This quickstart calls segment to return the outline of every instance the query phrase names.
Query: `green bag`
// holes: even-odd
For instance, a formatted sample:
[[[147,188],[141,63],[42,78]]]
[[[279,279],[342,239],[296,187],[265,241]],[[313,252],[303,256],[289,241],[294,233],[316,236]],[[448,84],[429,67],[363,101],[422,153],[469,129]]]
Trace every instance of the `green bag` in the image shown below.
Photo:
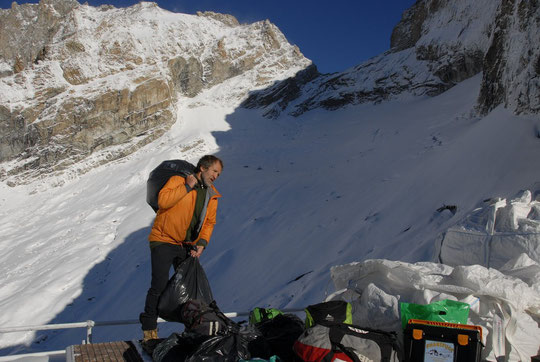
[[[470,306],[466,303],[446,299],[436,302],[431,303],[426,305],[400,302],[400,306],[402,326],[404,330],[410,319],[416,319],[440,322],[463,324],[467,324]]]
[[[278,315],[283,314],[280,310],[273,308],[262,308],[256,307],[250,312],[249,317],[249,324],[254,325],[261,322],[272,319]]]

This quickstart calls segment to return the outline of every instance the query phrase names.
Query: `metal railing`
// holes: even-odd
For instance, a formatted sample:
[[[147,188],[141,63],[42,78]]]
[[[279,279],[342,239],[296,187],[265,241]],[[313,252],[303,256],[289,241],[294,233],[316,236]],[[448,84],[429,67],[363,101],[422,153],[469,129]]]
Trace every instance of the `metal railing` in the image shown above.
[[[61,358],[65,358],[66,354],[66,350],[56,350],[58,351],[34,352],[36,353],[20,354],[16,355],[0,356],[0,361],[12,362],[21,360],[22,361],[33,361],[37,358],[41,357],[45,357],[58,359]],[[40,361],[43,359],[39,359]]]
[[[94,327],[127,325],[134,324],[140,324],[140,320],[136,319],[134,320],[99,321],[88,320],[84,322],[64,323],[58,324],[36,325],[24,326],[6,327],[0,328],[0,333],[10,333],[34,331],[83,328],[86,328],[86,340],[82,342],[88,344],[92,343],[92,333]],[[41,355],[45,356],[65,354],[65,351],[51,351],[49,352],[40,352],[23,355],[15,355],[4,357],[0,357],[0,361],[7,361],[11,359],[4,359],[6,358],[12,358],[16,356],[20,357],[27,356],[36,356]],[[249,316],[249,312],[228,312],[224,315],[229,318],[244,317]],[[282,312],[287,313],[296,313],[303,312],[305,309],[281,309]],[[160,318],[159,318],[158,323],[168,322]]]

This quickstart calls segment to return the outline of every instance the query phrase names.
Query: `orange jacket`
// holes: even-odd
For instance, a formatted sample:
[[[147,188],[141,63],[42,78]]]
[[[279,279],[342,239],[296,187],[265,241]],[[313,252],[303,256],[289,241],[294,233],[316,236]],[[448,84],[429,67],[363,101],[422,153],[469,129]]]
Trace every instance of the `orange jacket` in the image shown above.
[[[158,197],[158,204],[159,208],[149,236],[149,241],[155,241],[166,242],[174,244],[180,244],[185,243],[185,237],[193,215],[196,201],[196,192],[187,192],[185,184],[185,178],[178,176],[172,176],[160,191]],[[207,203],[201,216],[203,220],[201,229],[196,239],[188,244],[195,244],[201,239],[203,239],[209,242],[216,220],[216,215],[218,203],[217,199],[221,196],[213,185],[207,190]]]

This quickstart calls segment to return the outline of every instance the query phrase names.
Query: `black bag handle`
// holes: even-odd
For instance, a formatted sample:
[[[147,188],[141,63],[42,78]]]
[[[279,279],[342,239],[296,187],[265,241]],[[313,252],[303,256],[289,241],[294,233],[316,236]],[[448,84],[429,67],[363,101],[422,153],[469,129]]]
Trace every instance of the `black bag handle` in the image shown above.
[[[336,351],[340,351],[347,355],[354,362],[360,362],[359,358],[354,352],[352,348],[345,347],[340,341],[341,341],[345,334],[344,330],[340,328],[333,328],[331,325],[329,328],[329,337],[332,347],[331,355],[330,357],[330,361]]]

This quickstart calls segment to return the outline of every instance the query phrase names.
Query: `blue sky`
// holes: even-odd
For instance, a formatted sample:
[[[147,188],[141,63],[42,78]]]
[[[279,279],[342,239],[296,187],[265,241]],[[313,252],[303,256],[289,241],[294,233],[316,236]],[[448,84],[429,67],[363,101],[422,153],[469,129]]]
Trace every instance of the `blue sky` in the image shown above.
[[[206,10],[232,14],[242,23],[268,19],[279,27],[290,42],[297,45],[305,56],[313,61],[323,73],[341,71],[358,64],[389,49],[391,31],[400,19],[403,11],[413,5],[416,0],[391,0],[379,1],[357,0],[332,0],[328,1],[298,0],[174,0],[157,0],[160,7],[176,12],[193,13]],[[88,0],[89,5],[111,4],[117,7],[129,6],[139,2],[138,0]],[[8,9],[11,5],[11,0],[0,0],[0,7]]]

